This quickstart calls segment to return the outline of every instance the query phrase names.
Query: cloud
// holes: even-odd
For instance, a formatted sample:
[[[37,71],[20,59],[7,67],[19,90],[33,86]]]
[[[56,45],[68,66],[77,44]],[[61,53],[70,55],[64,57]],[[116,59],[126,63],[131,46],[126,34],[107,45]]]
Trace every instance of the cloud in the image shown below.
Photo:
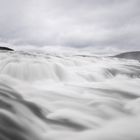
[[[18,45],[24,45],[47,46],[63,46],[82,47],[86,47],[90,46],[95,47],[108,47],[129,48],[133,47],[138,49],[140,45],[140,27],[139,29],[140,21],[140,11],[139,7],[140,1],[138,0],[75,0],[39,0],[41,1],[33,0],[11,0],[13,1],[5,0],[0,0],[0,42],[4,42],[13,44]]]

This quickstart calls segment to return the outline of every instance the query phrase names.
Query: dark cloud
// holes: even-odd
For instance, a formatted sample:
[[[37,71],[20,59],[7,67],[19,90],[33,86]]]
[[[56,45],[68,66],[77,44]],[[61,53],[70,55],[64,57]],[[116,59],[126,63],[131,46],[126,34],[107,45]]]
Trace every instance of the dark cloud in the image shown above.
[[[140,44],[140,27],[139,29],[140,21],[140,7],[139,9],[140,1],[138,0],[39,0],[41,1],[33,0],[11,0],[13,1],[5,0],[0,0],[0,42],[7,42],[13,44],[24,45],[47,46],[61,46],[84,47],[90,46],[97,47],[110,47],[139,48]]]

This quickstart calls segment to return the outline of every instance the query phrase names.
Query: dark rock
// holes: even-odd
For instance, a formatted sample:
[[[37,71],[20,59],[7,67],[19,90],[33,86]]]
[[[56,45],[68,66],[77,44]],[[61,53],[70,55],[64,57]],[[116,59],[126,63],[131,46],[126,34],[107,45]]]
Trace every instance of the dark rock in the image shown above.
[[[6,47],[4,47],[0,46],[0,50],[13,51],[15,51],[13,49]]]

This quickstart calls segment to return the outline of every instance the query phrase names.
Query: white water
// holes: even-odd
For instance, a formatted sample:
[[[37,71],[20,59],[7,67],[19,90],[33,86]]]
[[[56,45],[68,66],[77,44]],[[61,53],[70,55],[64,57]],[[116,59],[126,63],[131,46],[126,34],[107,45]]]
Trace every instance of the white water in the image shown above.
[[[30,132],[27,136],[26,131],[21,135],[25,135],[27,140],[136,140],[140,139],[140,135],[139,131],[140,127],[140,64],[138,61],[121,59],[106,57],[92,57],[75,55],[58,55],[35,52],[30,53],[22,52],[2,52],[0,55],[0,73],[1,93],[3,90],[10,91],[12,90],[2,84],[8,85],[11,88],[15,90],[16,94],[23,97],[22,102],[20,98],[14,99],[6,99],[2,95],[0,99],[12,105],[15,113],[4,110],[0,105],[0,119],[2,114],[4,114],[10,118],[21,127]],[[39,107],[42,113],[38,115],[32,112],[35,109],[28,108],[26,101],[33,103]],[[0,135],[2,132],[0,128]],[[9,94],[8,92],[4,94]]]

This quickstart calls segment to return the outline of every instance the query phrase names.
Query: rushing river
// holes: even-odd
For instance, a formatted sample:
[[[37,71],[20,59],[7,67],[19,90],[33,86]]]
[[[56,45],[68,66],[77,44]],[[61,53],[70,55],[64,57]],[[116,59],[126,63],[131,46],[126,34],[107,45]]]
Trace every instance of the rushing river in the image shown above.
[[[136,60],[129,60],[111,57],[80,55],[60,55],[37,52],[1,52],[0,55],[0,140],[140,140],[140,63]]]

